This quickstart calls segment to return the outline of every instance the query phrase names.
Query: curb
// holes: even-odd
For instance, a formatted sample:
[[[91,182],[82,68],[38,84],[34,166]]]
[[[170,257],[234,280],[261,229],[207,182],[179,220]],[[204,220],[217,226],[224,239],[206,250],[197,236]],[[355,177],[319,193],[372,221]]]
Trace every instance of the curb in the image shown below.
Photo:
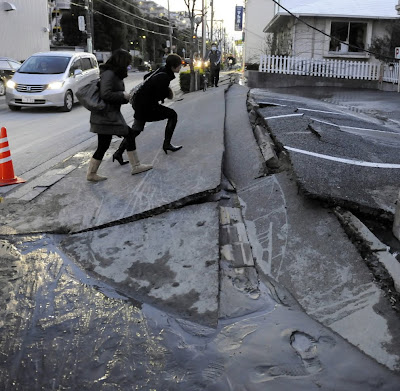
[[[358,218],[348,211],[341,211],[338,207],[333,211],[341,223],[352,231],[357,238],[362,241],[362,244],[375,256],[377,260],[384,268],[392,279],[397,293],[400,293],[400,264],[396,258],[389,251],[389,247],[380,241]]]

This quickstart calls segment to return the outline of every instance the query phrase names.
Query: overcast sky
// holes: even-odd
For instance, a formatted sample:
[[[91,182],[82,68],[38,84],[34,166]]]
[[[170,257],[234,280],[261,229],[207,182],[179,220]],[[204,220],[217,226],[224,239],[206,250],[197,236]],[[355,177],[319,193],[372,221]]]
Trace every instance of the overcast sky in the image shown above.
[[[224,25],[228,34],[235,37],[237,39],[241,39],[241,32],[234,32],[235,8],[236,5],[243,5],[244,1],[242,0],[213,0],[214,12],[214,20],[224,20]],[[187,8],[185,4],[184,0],[169,0],[170,8],[171,11],[187,11]],[[168,7],[168,0],[152,0],[166,8]],[[195,8],[201,10],[202,0],[196,0]],[[208,5],[210,4],[210,0],[205,0]],[[208,15],[208,20],[210,20],[212,16]]]

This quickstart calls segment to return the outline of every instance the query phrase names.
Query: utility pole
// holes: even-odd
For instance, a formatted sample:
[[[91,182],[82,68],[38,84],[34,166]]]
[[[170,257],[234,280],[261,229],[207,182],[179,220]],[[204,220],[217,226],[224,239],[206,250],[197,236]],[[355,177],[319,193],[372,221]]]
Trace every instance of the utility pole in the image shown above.
[[[206,25],[207,19],[206,4],[206,0],[202,0],[202,19],[203,17],[202,24],[202,58],[205,59],[206,55]]]
[[[168,12],[169,28],[169,32],[170,48],[170,53],[173,53],[172,44],[172,30],[170,14],[170,9],[169,0],[168,1]]]
[[[93,53],[92,36],[92,26],[91,9],[90,5],[91,7],[92,0],[85,0],[86,19],[86,23],[87,43],[87,50],[89,53]]]
[[[210,36],[210,40],[212,44],[213,41],[213,21],[214,17],[213,4],[213,0],[210,1],[211,13],[211,23]]]

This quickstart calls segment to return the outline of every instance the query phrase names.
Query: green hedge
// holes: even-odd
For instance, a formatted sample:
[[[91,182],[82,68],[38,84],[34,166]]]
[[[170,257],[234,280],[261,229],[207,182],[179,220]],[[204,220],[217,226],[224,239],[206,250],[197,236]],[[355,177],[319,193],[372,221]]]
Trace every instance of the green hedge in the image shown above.
[[[182,72],[180,72],[180,89],[184,92],[190,92],[190,70]],[[201,77],[204,73],[204,69],[200,68],[195,68],[195,72],[198,78],[197,85],[199,90],[203,88],[203,78]],[[211,81],[210,77],[210,73],[208,70],[208,85],[210,85],[210,81]]]
[[[258,71],[259,69],[259,65],[261,64],[255,63],[246,63],[245,65],[245,69],[248,70],[256,70]]]

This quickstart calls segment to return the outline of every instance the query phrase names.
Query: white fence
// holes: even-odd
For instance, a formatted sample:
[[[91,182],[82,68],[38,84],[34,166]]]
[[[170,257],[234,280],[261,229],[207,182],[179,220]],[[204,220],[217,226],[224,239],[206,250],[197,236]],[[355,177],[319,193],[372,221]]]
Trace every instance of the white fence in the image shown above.
[[[397,83],[399,76],[399,64],[397,63],[391,67],[377,63],[369,63],[361,61],[351,61],[332,59],[317,59],[293,57],[268,55],[261,55],[260,60],[259,72],[287,74],[292,75],[303,75],[325,77],[353,79],[374,80],[379,80],[388,82]]]
[[[384,67],[382,80],[386,82],[390,82],[396,85],[399,81],[399,63],[394,63],[396,64],[389,65],[385,64]]]

